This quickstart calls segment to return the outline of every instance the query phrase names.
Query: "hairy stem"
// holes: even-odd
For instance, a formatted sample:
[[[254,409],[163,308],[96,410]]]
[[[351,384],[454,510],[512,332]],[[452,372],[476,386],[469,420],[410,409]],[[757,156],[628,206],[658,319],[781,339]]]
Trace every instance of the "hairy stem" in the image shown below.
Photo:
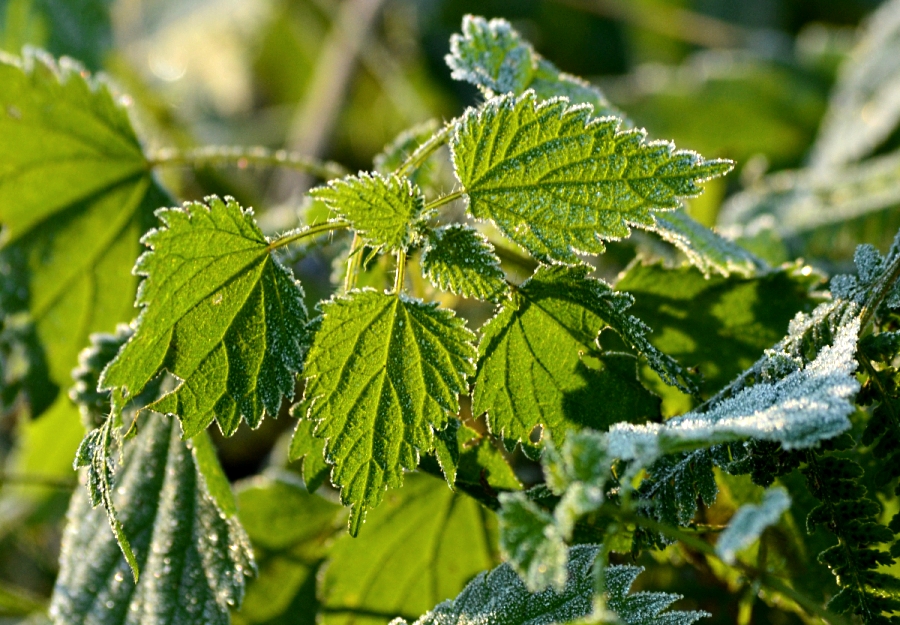
[[[232,165],[243,168],[249,165],[268,167],[282,167],[303,172],[324,180],[340,177],[347,174],[347,170],[338,163],[320,160],[285,150],[272,150],[262,147],[218,146],[207,146],[184,150],[173,148],[161,149],[150,155],[148,162],[149,167],[170,166],[188,166],[195,167]]]
[[[355,288],[362,263],[363,242],[359,234],[355,232],[351,245],[348,260],[346,273],[344,283],[344,293],[348,292]]]
[[[268,244],[268,252],[289,245],[302,239],[312,237],[328,232],[349,228],[350,224],[346,221],[341,220],[339,221],[330,221],[286,233]]]
[[[465,190],[457,190],[446,195],[441,196],[430,202],[425,205],[423,211],[426,212],[428,211],[450,203],[460,198],[465,194]]]
[[[404,250],[399,250],[397,253],[397,259],[395,281],[393,293],[398,295],[403,291],[407,255]]]
[[[450,132],[456,123],[451,121],[422,144],[402,163],[395,173],[399,176],[404,175],[417,169],[426,161],[429,156],[446,143],[449,139]]]

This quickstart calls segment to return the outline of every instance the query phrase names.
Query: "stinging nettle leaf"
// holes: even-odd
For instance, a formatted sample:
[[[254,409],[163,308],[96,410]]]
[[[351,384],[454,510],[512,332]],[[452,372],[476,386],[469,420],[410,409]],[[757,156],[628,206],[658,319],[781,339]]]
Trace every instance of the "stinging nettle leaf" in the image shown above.
[[[756,541],[766,528],[777,523],[784,511],[790,507],[791,501],[789,496],[783,488],[773,488],[764,494],[763,499],[759,505],[749,504],[744,505],[735,513],[728,526],[720,535],[716,544],[716,553],[724,561],[729,564],[734,564],[737,552]]]
[[[350,222],[353,229],[365,237],[372,245],[385,247],[390,250],[406,249],[413,241],[413,223],[418,219],[424,207],[424,197],[419,189],[407,179],[392,175],[362,173],[358,176],[350,176],[330,181],[328,185],[314,189],[310,194],[315,198],[321,200],[333,211]]]
[[[631,225],[654,226],[654,211],[677,209],[681,205],[679,199],[701,194],[700,182],[726,174],[733,166],[728,160],[706,160],[694,152],[677,150],[668,142],[646,142],[644,130],[619,131],[619,121],[613,118],[593,119],[589,106],[570,107],[564,99],[539,103],[532,91],[519,97],[501,96],[467,112],[456,127],[450,142],[455,170],[469,200],[469,210],[478,219],[492,220],[504,234],[538,258],[576,264],[576,252],[599,253],[605,249],[601,241],[628,237]]]
[[[309,402],[307,418],[318,422],[314,435],[327,440],[326,459],[333,465],[331,481],[341,489],[342,502],[351,506],[350,533],[356,534],[367,510],[379,504],[386,488],[397,488],[403,481],[403,469],[412,470],[417,466],[420,454],[434,449],[434,430],[442,430],[448,422],[448,416],[458,413],[458,395],[467,391],[466,377],[474,374],[474,336],[451,311],[400,295],[361,290],[322,304],[322,320],[307,356],[305,401]]]
[[[559,71],[554,65],[539,55],[505,19],[486,20],[480,16],[465,15],[462,22],[462,34],[454,34],[450,40],[451,52],[444,58],[451,70],[451,78],[477,85],[487,98],[506,93],[518,95],[531,88],[541,100],[560,96],[566,97],[574,104],[591,104],[597,116],[615,115],[622,118],[621,113],[611,106],[599,89],[579,78]]]
[[[429,232],[426,238],[426,242],[421,261],[423,273],[437,288],[467,297],[472,297],[484,300],[497,301],[506,296],[508,292],[504,273],[500,267],[499,261],[487,239],[471,227],[461,224],[453,224]]]
[[[136,437],[125,448],[123,465],[117,473],[112,495],[142,571],[139,582],[134,582],[113,535],[108,531],[103,510],[92,508],[86,489],[78,489],[73,497],[68,514],[69,521],[63,540],[60,572],[49,609],[55,623],[152,624],[228,624],[230,608],[241,603],[246,578],[255,570],[250,544],[234,513],[233,502],[221,507],[209,488],[209,470],[203,472],[192,443],[181,441],[176,421],[153,413],[145,419]]]
[[[568,576],[563,592],[557,593],[553,588],[537,593],[530,592],[509,564],[504,564],[486,573],[482,573],[469,583],[456,599],[442,603],[415,621],[414,625],[476,625],[486,623],[494,625],[547,625],[572,621],[591,614],[593,607],[593,564],[599,549],[594,545],[577,545],[568,550]],[[391,625],[407,625],[403,619],[396,619]]]
[[[647,358],[649,363],[667,379],[677,383],[683,377],[677,364],[651,347],[644,335],[647,329],[640,321],[624,312],[633,301],[629,295],[615,292],[603,282],[587,277],[587,267],[542,267],[514,293],[498,314],[483,327],[479,350],[479,364],[473,397],[473,414],[485,413],[492,432],[528,446],[530,434],[537,424],[547,428],[555,441],[561,443],[569,430],[587,427],[604,430],[618,421],[640,422],[659,414],[659,401],[638,382],[634,355],[603,353],[597,343],[597,336],[606,326],[616,330],[625,342]]]
[[[666,611],[671,604],[683,597],[670,593],[644,591],[628,594],[629,589],[638,575],[643,571],[643,567],[627,566],[609,566],[604,572],[607,594],[607,608],[615,613],[625,625],[656,625],[662,623],[669,625],[689,625],[701,618],[712,616],[708,613],[699,611]]]
[[[142,308],[133,336],[103,373],[100,386],[120,391],[127,398],[135,395],[164,370],[181,380],[177,388],[150,406],[156,411],[179,415],[186,439],[203,430],[215,419],[224,435],[234,434],[242,418],[255,428],[266,414],[277,414],[283,396],[293,397],[295,374],[301,370],[308,334],[302,289],[289,272],[272,257],[270,245],[254,221],[251,212],[243,210],[233,199],[209,197],[206,204],[189,202],[183,207],[157,211],[163,227],[148,233],[142,240],[152,249],[140,257],[134,271],[144,276],[136,301]]]
[[[0,206],[0,308],[5,327],[0,341],[20,344],[29,361],[29,400],[35,417],[52,403],[60,388],[67,388],[78,353],[93,332],[112,332],[117,323],[132,319],[137,278],[128,271],[140,252],[139,236],[153,225],[153,210],[171,201],[152,176],[123,104],[103,81],[90,77],[80,66],[66,59],[57,62],[42,53],[29,52],[21,59],[0,55]],[[22,326],[20,338],[15,337],[15,324]]]

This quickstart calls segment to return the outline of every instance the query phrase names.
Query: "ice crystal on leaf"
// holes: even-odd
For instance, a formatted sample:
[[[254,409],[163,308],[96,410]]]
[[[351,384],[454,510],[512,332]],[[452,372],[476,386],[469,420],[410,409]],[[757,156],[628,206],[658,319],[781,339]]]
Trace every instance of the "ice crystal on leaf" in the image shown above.
[[[576,252],[600,253],[605,249],[602,241],[629,236],[629,224],[654,225],[654,211],[679,208],[679,199],[701,194],[700,182],[726,174],[732,167],[730,160],[705,160],[694,152],[676,150],[670,142],[645,142],[645,132],[637,130],[620,131],[616,118],[593,119],[589,106],[569,106],[565,100],[538,101],[533,91],[520,96],[502,95],[463,115],[450,141],[455,171],[469,200],[469,210],[478,219],[492,220],[506,236],[540,259],[577,263]]]

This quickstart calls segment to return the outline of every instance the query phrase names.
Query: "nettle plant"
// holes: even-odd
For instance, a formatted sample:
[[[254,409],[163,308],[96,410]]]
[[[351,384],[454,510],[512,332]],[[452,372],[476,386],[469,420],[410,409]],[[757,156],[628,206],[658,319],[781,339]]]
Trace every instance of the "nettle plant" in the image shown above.
[[[889,623],[900,620],[900,580],[893,575],[900,518],[888,516],[900,465],[899,331],[900,241],[883,257],[870,245],[857,250],[858,276],[836,276],[822,293],[818,276],[799,263],[774,267],[690,218],[680,205],[734,165],[650,139],[608,103],[596,88],[542,59],[505,21],[467,17],[446,58],[454,78],[477,85],[485,100],[449,122],[422,126],[402,135],[357,176],[289,153],[237,148],[144,152],[120,98],[74,63],[33,53],[0,61],[0,215],[2,224],[3,402],[25,401],[35,417],[59,404],[80,347],[72,391],[88,431],[74,461],[85,485],[72,496],[50,615],[57,623],[191,623],[268,622],[266,615],[317,612],[324,622],[384,622],[395,615],[422,623],[550,623],[554,622],[693,623],[705,612],[669,610],[677,594],[629,591],[642,568],[622,563],[627,556],[678,544],[730,584],[811,621]],[[176,204],[153,173],[162,166],[237,162],[298,168],[328,181],[308,194],[329,216],[276,236],[265,236],[251,210],[226,197]],[[224,437],[278,415],[287,404],[297,424],[287,455],[302,462],[303,476],[274,468],[232,490],[207,431],[214,423]],[[635,228],[676,247],[689,265],[633,262],[614,286],[590,274],[605,242],[627,239]],[[289,264],[317,243],[340,250],[341,287],[309,310]],[[474,330],[447,305],[461,299],[486,301],[495,314]],[[544,478],[525,491],[514,470],[539,460]],[[455,182],[450,193],[435,169],[446,149]],[[139,316],[113,334],[97,334],[133,317],[134,290]],[[680,411],[665,420],[660,395]]]

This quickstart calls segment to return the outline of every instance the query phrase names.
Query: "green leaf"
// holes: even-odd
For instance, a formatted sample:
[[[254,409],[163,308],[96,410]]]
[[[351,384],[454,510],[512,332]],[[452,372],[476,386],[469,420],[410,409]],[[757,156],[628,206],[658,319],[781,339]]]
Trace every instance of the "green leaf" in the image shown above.
[[[473,398],[473,414],[486,413],[491,432],[529,446],[531,431],[538,425],[544,426],[560,444],[568,431],[585,427],[604,430],[614,423],[641,421],[658,414],[659,402],[637,380],[635,357],[627,354],[604,353],[596,342],[601,330],[611,327],[621,333],[624,340],[641,351],[669,379],[679,374],[677,366],[646,343],[643,333],[646,329],[639,321],[624,312],[632,301],[627,295],[614,292],[603,282],[587,277],[587,268],[540,267],[535,275],[514,292],[510,301],[483,327],[479,350],[479,363]],[[605,400],[611,393],[617,397],[615,403]]]
[[[786,491],[780,487],[766,491],[760,504],[746,504],[739,509],[732,518],[728,526],[720,535],[716,544],[716,553],[724,561],[729,564],[734,564],[737,552],[755,542],[766,528],[777,523],[784,512],[790,508],[791,500]]]
[[[124,450],[124,461],[116,476],[111,493],[123,525],[129,535],[136,560],[143,572],[138,583],[134,583],[113,535],[107,530],[104,510],[93,509],[86,489],[77,489],[70,505],[67,528],[63,540],[60,571],[51,603],[51,613],[56,622],[128,623],[138,613],[142,623],[191,624],[199,622],[228,624],[228,609],[241,602],[246,577],[255,569],[247,538],[236,517],[219,508],[207,487],[190,442],[182,442],[177,421],[152,413],[143,423],[138,434]]]
[[[83,62],[92,70],[100,69],[106,53],[113,43],[113,38],[110,14],[112,0],[0,0],[0,23],[2,27],[0,46],[8,52],[17,53],[26,45],[46,49],[56,56],[67,56]]]
[[[231,614],[234,625],[314,625],[319,606],[316,596],[316,576],[321,570],[332,536],[338,532],[344,516],[344,508],[321,497],[310,494],[293,473],[268,470],[263,474],[240,482],[235,486],[240,512],[240,519],[254,547],[259,572],[249,583],[240,611]]]
[[[362,173],[358,176],[350,176],[330,181],[327,186],[319,187],[310,192],[312,197],[321,200],[333,211],[350,222],[353,229],[358,232],[373,246],[384,246],[389,250],[405,249],[413,242],[413,223],[418,219],[424,207],[424,197],[419,189],[407,179],[392,175],[386,176],[375,173]]]
[[[307,357],[305,401],[310,402],[307,418],[318,422],[314,435],[327,440],[325,458],[333,465],[331,481],[341,489],[342,502],[352,506],[350,532],[356,534],[367,510],[379,504],[386,488],[397,488],[403,481],[402,471],[416,468],[420,455],[434,449],[434,430],[443,430],[450,416],[458,413],[458,395],[467,391],[466,377],[474,373],[473,335],[452,312],[408,297],[363,290],[332,300],[321,306],[323,318]]]
[[[643,130],[619,131],[619,120],[592,118],[589,107],[569,107],[565,101],[538,102],[533,92],[518,97],[500,96],[469,112],[458,122],[450,142],[456,173],[469,199],[469,209],[476,218],[493,220],[503,233],[538,258],[577,263],[576,252],[600,253],[605,249],[600,239],[617,239],[629,236],[629,224],[654,225],[653,211],[679,208],[679,198],[695,196],[702,192],[699,182],[728,173],[733,163],[725,160],[705,160],[694,152],[676,151],[670,142],[646,142]]]
[[[483,490],[485,482],[492,488],[504,490],[520,490],[522,485],[503,453],[488,436],[481,436],[473,430],[464,425],[459,428],[457,435],[457,440],[460,451],[456,477],[457,483],[476,485]]]
[[[457,595],[472,576],[496,564],[493,516],[474,500],[464,495],[454,493],[438,480],[421,474],[411,474],[401,489],[389,493],[383,506],[372,512],[365,528],[357,539],[345,534],[336,541],[330,552],[328,565],[321,582],[320,595],[323,606],[322,621],[324,625],[373,625],[389,621],[393,616],[420,614],[439,602]]]
[[[635,263],[621,276],[615,289],[633,294],[635,302],[630,311],[655,329],[648,339],[660,351],[673,357],[686,366],[696,367],[702,377],[701,389],[707,394],[717,391],[756,361],[766,349],[778,342],[785,334],[789,323],[796,313],[810,310],[814,302],[809,292],[818,279],[807,271],[792,268],[771,271],[754,278],[718,277],[705,278],[698,270],[689,267],[667,268],[660,264]]]
[[[669,606],[683,597],[677,594],[644,591],[631,594],[627,594],[636,577],[643,571],[643,567],[627,566],[612,566],[605,569],[604,577],[607,591],[607,608],[615,612],[625,625],[655,625],[662,623],[669,625],[689,625],[701,618],[712,616],[701,611],[666,611]]]
[[[307,419],[301,418],[298,424],[289,448],[289,459],[302,461],[302,472],[303,480],[309,493],[315,492],[328,478],[329,466],[325,459],[325,441],[314,436],[315,423]],[[298,405],[304,413],[306,408],[303,404]]]
[[[761,270],[768,268],[766,263],[739,245],[725,238],[691,218],[682,208],[664,215],[655,215],[655,225],[645,228],[657,234],[666,241],[674,245],[684,253],[690,263],[699,269],[706,278],[713,272],[727,277],[733,273],[748,278]]]
[[[552,516],[543,510],[522,492],[501,494],[500,499],[502,506],[498,514],[500,533],[500,545],[504,558],[519,574],[530,592],[538,592],[551,587],[557,592],[563,592],[567,581],[567,564],[568,552],[562,535]]]
[[[541,100],[560,96],[567,97],[572,104],[591,104],[597,116],[615,115],[621,117],[621,113],[610,105],[600,90],[579,78],[559,71],[553,64],[540,56],[528,42],[503,19],[486,20],[482,17],[465,15],[462,22],[462,34],[453,34],[450,40],[451,52],[444,58],[452,71],[451,78],[477,85],[487,98],[506,93],[520,94],[531,88]]]
[[[496,625],[549,625],[553,623],[565,623],[591,614],[593,607],[593,564],[599,549],[593,545],[579,545],[571,548],[568,555],[568,578],[563,591],[558,593],[552,589],[537,593],[530,593],[516,573],[508,564],[504,564],[487,573],[480,573],[455,600],[442,603],[415,621],[414,625],[474,625],[485,623]],[[406,623],[398,619],[398,625]]]
[[[462,224],[454,224],[428,232],[421,260],[423,274],[439,289],[467,297],[491,301],[498,301],[506,296],[508,291],[504,274],[492,247],[485,237],[472,228]]]
[[[841,69],[809,160],[814,168],[828,170],[857,161],[869,155],[891,136],[900,122],[900,73],[896,62],[900,49],[900,3],[886,2],[867,18],[862,37]]]
[[[44,55],[30,52],[24,59],[0,58],[0,175],[0,223],[4,224],[0,244],[0,311],[6,340],[16,327],[23,340],[15,340],[27,358],[30,375],[26,390],[35,416],[52,404],[60,388],[67,387],[79,352],[93,331],[112,331],[118,322],[131,320],[137,279],[129,270],[140,249],[139,238],[152,224],[152,210],[170,201],[153,179],[124,107],[103,82],[93,79],[71,61],[56,62]]]
[[[203,430],[215,419],[224,435],[234,434],[242,418],[256,428],[265,414],[276,415],[283,396],[293,398],[295,374],[300,371],[308,335],[302,289],[289,272],[272,257],[270,245],[250,214],[232,199],[207,198],[208,204],[188,203],[184,207],[157,211],[164,226],[147,234],[142,241],[152,249],[141,257],[135,270],[145,277],[137,301],[143,307],[133,336],[103,373],[101,386],[120,390],[127,397],[133,397],[164,370],[181,380],[177,388],[151,405],[154,410],[179,415],[186,439]]]

